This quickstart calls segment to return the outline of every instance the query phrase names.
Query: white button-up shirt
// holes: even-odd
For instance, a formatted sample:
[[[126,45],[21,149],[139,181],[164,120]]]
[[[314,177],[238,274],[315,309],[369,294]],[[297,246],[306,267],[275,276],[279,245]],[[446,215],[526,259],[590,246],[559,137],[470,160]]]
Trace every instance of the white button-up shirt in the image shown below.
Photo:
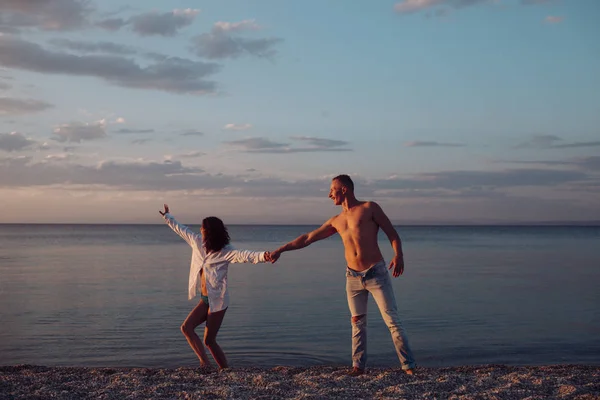
[[[192,248],[192,255],[189,278],[188,293],[188,299],[193,299],[196,295],[197,288],[200,282],[200,271],[204,270],[205,281],[209,303],[210,311],[215,312],[223,310],[229,306],[229,295],[227,287],[227,279],[228,267],[230,263],[244,263],[251,262],[253,263],[266,262],[265,256],[265,252],[255,252],[247,250],[236,250],[232,245],[227,245],[219,252],[207,254],[202,242],[202,238],[200,234],[193,231],[185,225],[178,223],[171,214],[165,213],[164,218],[168,226],[186,241]]]

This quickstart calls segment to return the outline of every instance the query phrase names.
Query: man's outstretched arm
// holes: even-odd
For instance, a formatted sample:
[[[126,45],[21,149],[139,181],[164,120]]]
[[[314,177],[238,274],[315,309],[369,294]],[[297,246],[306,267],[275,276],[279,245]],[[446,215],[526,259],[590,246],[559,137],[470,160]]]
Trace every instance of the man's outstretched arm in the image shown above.
[[[335,217],[333,217],[316,230],[302,235],[280,247],[276,250],[270,253],[271,259],[273,263],[277,260],[282,252],[290,251],[300,249],[306,247],[315,242],[330,237],[338,231],[333,227],[332,222]]]
[[[395,253],[394,258],[390,261],[389,269],[393,269],[393,276],[396,277],[403,274],[404,270],[404,263],[401,240],[396,230],[387,216],[378,204],[374,202],[371,202],[371,206],[373,210],[373,219],[381,228],[387,236]]]

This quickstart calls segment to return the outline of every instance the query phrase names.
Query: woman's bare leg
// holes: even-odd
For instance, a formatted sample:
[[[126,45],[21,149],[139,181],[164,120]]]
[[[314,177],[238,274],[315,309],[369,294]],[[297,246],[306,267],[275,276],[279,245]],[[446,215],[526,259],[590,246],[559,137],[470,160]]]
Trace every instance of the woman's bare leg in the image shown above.
[[[207,320],[208,312],[209,307],[201,300],[198,304],[189,314],[181,326],[181,330],[193,350],[199,359],[202,367],[206,367],[210,366],[210,363],[201,340],[195,331],[195,328]]]
[[[209,313],[207,317],[204,338],[204,343],[208,348],[216,362],[221,369],[228,367],[227,360],[222,350],[216,341],[216,337],[222,323],[225,313],[227,309],[213,313]]]

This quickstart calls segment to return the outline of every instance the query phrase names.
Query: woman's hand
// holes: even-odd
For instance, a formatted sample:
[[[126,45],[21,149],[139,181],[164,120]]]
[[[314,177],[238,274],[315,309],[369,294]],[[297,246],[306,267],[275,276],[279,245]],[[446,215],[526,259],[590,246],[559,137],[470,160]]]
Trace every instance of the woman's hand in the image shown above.
[[[169,213],[169,208],[167,204],[164,204],[164,212],[159,210],[159,213],[163,216],[168,213]]]

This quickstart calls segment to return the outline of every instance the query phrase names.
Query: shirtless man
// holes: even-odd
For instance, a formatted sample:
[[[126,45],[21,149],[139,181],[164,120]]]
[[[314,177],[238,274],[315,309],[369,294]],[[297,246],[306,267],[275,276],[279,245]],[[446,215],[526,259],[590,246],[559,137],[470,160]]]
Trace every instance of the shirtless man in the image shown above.
[[[370,201],[358,201],[354,194],[354,183],[348,175],[339,175],[332,179],[329,195],[335,205],[342,206],[342,212],[328,220],[319,228],[309,233],[302,235],[271,253],[272,262],[276,261],[282,252],[300,249],[339,232],[344,245],[347,268],[346,274],[347,280],[346,289],[352,324],[352,354],[353,368],[349,375],[356,376],[364,374],[367,357],[367,308],[368,294],[371,293],[391,334],[395,348],[404,371],[411,376],[414,372],[415,364],[412,352],[400,321],[390,276],[378,245],[377,237],[379,228],[383,230],[390,241],[395,254],[389,265],[394,277],[402,276],[404,269],[404,262],[400,238],[389,219],[377,203]]]

